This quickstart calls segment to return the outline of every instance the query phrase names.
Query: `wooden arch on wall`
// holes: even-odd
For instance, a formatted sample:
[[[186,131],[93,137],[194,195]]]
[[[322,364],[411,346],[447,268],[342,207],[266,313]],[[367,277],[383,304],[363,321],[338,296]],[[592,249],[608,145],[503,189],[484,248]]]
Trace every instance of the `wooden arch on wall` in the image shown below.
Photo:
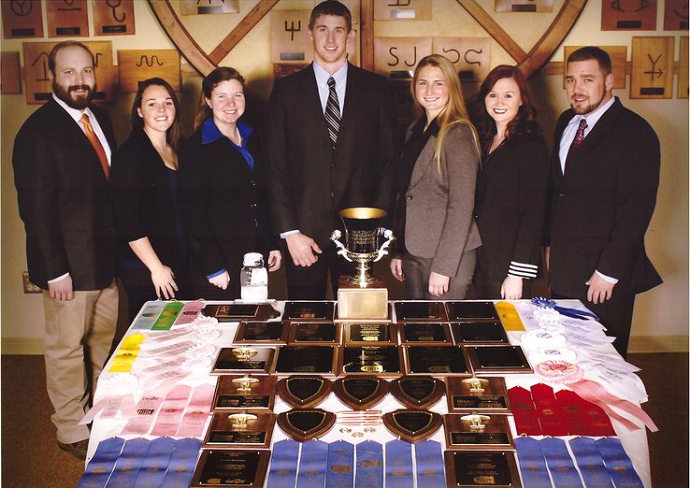
[[[536,44],[528,51],[523,50],[511,37],[487,12],[477,0],[456,0],[480,25],[515,61],[524,74],[529,77],[541,68],[560,45],[575,24],[588,0],[565,0],[554,20]],[[168,0],[148,0],[150,6],[159,23],[179,51],[200,74],[204,76],[214,69],[225,57],[260,20],[277,4],[279,0],[260,0],[235,28],[208,54],[196,43],[192,35],[187,31],[170,4]],[[360,5],[360,47],[362,67],[372,70],[374,63],[374,41],[373,36],[374,0],[361,0]]]

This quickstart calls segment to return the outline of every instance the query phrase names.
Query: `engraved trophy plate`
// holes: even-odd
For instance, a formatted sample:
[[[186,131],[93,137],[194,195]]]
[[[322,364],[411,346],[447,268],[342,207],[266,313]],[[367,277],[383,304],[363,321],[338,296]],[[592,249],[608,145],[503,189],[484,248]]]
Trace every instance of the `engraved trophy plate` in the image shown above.
[[[470,371],[462,347],[449,345],[447,346],[402,346],[405,355],[407,368],[407,374],[442,375],[446,375],[450,374],[470,376]]]
[[[276,365],[276,373],[307,373],[334,374],[336,357],[334,346],[284,346],[280,348]]]
[[[272,412],[256,410],[245,410],[231,413],[214,413],[203,444],[209,447],[246,447],[269,448],[276,416]]]
[[[496,414],[491,415],[481,412],[463,414],[446,414],[443,418],[446,441],[446,445],[448,449],[514,450],[513,440],[506,415]]]
[[[395,324],[381,323],[348,323],[342,325],[343,342],[347,345],[393,345],[397,344],[398,335],[397,334],[397,327]]]
[[[505,382],[501,376],[496,377],[480,378],[474,376],[470,378],[448,377],[446,380],[446,395],[449,412],[465,412],[469,413],[477,411],[510,413],[510,407]]]
[[[503,346],[466,346],[465,349],[473,372],[487,375],[492,374],[501,375],[517,373],[524,373],[531,374],[533,371],[520,346],[513,346],[505,345]]]
[[[303,322],[311,320],[320,321],[332,321],[334,316],[334,303],[326,301],[321,302],[311,301],[288,301],[285,305],[283,316],[283,320],[293,320]]]
[[[486,301],[482,302],[462,301],[450,301],[445,303],[448,313],[450,322],[457,321],[477,321],[484,320],[499,321],[499,316],[493,303]]]
[[[441,380],[428,376],[406,376],[393,380],[389,385],[391,394],[404,405],[411,408],[421,409],[430,407],[434,404],[442,397],[445,390],[445,383]]]
[[[275,376],[261,376],[255,377],[248,375],[219,375],[213,402],[213,411],[220,412],[224,411],[242,409],[273,409],[274,403],[276,380]]]
[[[319,376],[293,376],[279,380],[277,384],[277,392],[281,399],[294,408],[309,408],[317,405],[327,398],[332,389],[332,385],[331,381]]]
[[[336,380],[333,385],[333,391],[338,398],[342,402],[353,410],[366,410],[380,402],[388,392],[389,386],[387,380],[373,376],[356,376],[343,378]]]
[[[282,322],[276,322],[262,321],[260,322],[240,322],[234,339],[234,343],[245,344],[286,344],[288,336],[289,329],[284,326]]]
[[[484,322],[464,322],[452,323],[451,327],[456,344],[508,344],[509,342],[504,328],[500,321]]]
[[[397,322],[409,322],[418,321],[427,322],[434,321],[443,322],[447,321],[447,315],[444,307],[443,302],[422,301],[402,301],[394,304]]]
[[[447,487],[460,488],[498,487],[521,488],[521,484],[514,453],[503,451],[445,451],[444,456],[445,460]]]
[[[270,457],[270,450],[208,449],[203,449],[196,467],[191,483],[189,488],[240,486],[246,488],[263,488]]]
[[[240,347],[221,348],[214,365],[211,374],[235,373],[236,372],[256,374],[268,374],[272,372],[275,353],[275,349],[270,347],[254,347],[242,346]]]
[[[277,422],[280,428],[289,436],[295,440],[302,442],[317,438],[330,430],[335,423],[336,417],[334,413],[325,411],[320,409],[294,409],[277,415]]]
[[[364,346],[360,347],[350,346],[346,346],[342,348],[339,371],[346,374],[360,374],[402,375],[402,353],[397,346]]]
[[[400,325],[400,336],[401,344],[413,345],[434,344],[453,344],[450,328],[447,323],[405,323]]]
[[[393,412],[386,413],[382,416],[384,425],[394,435],[405,441],[412,443],[425,439],[433,435],[442,426],[442,417],[437,413],[425,410],[404,409],[400,409]]]
[[[288,343],[298,345],[340,344],[340,331],[339,326],[331,322],[292,322],[289,326],[289,334]]]
[[[214,317],[220,322],[236,322],[252,320],[258,321],[263,320],[267,320],[279,317],[280,313],[269,304],[249,304],[237,303],[229,304],[210,304],[205,306],[201,313],[208,317]]]

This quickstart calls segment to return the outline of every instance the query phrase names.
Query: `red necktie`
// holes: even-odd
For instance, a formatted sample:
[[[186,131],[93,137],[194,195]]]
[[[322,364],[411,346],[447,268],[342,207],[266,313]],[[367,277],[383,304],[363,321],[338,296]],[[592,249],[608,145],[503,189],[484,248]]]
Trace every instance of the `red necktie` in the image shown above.
[[[585,137],[585,131],[588,127],[585,119],[584,118],[580,120],[577,132],[573,141],[568,151],[566,159],[566,165],[567,162],[575,152],[581,144]]]
[[[107,156],[101,143],[90,124],[89,117],[86,113],[83,113],[80,120],[84,128],[85,134],[97,155],[106,179],[109,177],[109,168]]]

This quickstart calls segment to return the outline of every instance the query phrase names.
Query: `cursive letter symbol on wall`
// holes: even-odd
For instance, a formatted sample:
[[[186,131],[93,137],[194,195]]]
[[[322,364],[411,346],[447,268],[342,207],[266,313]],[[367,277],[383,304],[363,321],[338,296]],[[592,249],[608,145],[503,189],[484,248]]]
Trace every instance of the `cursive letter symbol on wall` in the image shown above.
[[[142,55],[139,60],[136,64],[137,67],[141,67],[144,63],[148,68],[153,67],[154,63],[154,62],[159,66],[163,66],[164,64],[158,59],[157,55],[153,55],[150,59],[147,55]]]

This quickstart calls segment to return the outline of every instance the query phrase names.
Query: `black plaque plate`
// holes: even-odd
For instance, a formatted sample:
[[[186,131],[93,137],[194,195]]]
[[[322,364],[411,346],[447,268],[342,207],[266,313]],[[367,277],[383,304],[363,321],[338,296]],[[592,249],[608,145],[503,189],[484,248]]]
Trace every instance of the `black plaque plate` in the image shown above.
[[[290,325],[290,334],[288,342],[291,344],[310,344],[339,343],[338,326],[331,322],[292,322]]]
[[[275,416],[272,412],[255,410],[245,410],[232,413],[214,413],[204,443],[216,447],[243,447],[266,448],[270,446],[272,433],[275,420]]]
[[[396,346],[364,346],[360,347],[352,346],[344,346],[342,356],[342,366],[341,371],[347,374],[355,373],[376,374],[401,374],[401,360],[399,351]]]
[[[289,411],[281,413],[277,415],[277,422],[281,429],[290,437],[300,442],[304,442],[318,437],[329,431],[335,423],[335,414],[319,409],[294,409]]]
[[[333,374],[334,370],[334,346],[284,346],[280,348],[276,365],[276,372],[281,373],[310,373]]]
[[[384,379],[373,376],[357,376],[338,379],[334,382],[333,391],[338,398],[345,404],[355,410],[365,410],[377,404],[384,398],[388,391],[389,387],[388,382]]]
[[[510,412],[510,407],[504,379],[500,376],[484,378],[474,377],[469,378],[449,377],[446,380],[448,410],[452,412],[466,412],[468,413],[478,411],[499,412],[506,413]]]
[[[411,408],[428,408],[439,400],[443,394],[445,387],[445,383],[441,380],[428,376],[406,376],[393,380],[390,384],[390,391],[393,396],[404,405]]]
[[[209,487],[234,487],[239,486],[247,488],[259,488],[263,487],[270,456],[270,450],[255,450],[217,449],[209,450],[203,449],[197,465],[190,487],[194,488]]]
[[[500,414],[491,414],[479,412],[464,414],[446,414],[443,419],[446,438],[447,449],[514,450],[513,440],[506,415]]]
[[[500,321],[487,321],[485,322],[461,322],[451,324],[453,335],[457,344],[466,343],[487,343],[508,344],[508,339],[504,328]]]
[[[488,374],[527,373],[533,372],[522,350],[519,346],[506,346],[467,346],[466,350],[472,368],[475,373]]]
[[[332,321],[334,317],[334,302],[308,301],[302,301],[296,302],[290,301],[285,304],[283,319],[289,320],[302,321],[312,320],[321,321]]]
[[[402,439],[412,443],[425,439],[433,435],[442,426],[442,419],[439,414],[427,410],[401,409],[382,415],[383,423],[390,432]]]
[[[205,306],[202,311],[205,316],[217,318],[219,322],[238,322],[242,320],[268,320],[274,318],[279,317],[280,313],[269,304],[243,304],[233,303],[231,304],[210,304]]]
[[[520,480],[514,455],[512,452],[496,451],[445,451],[445,460],[447,483],[448,487],[458,488],[499,487],[521,488]]]
[[[468,321],[487,320],[498,321],[499,317],[493,303],[491,302],[457,301],[445,302],[448,310],[448,314],[450,321]]]
[[[444,344],[452,344],[451,334],[447,323],[406,323],[401,325],[401,343],[410,345],[413,344],[429,344],[433,343]]]
[[[272,371],[275,353],[275,349],[268,347],[252,347],[242,346],[244,347],[221,348],[211,373],[218,374],[237,372],[256,374],[267,374]]]
[[[397,328],[394,324],[372,323],[350,323],[342,325],[345,343],[355,345],[376,345],[397,344]]]
[[[277,386],[277,390],[280,398],[294,408],[308,408],[317,405],[327,397],[331,391],[332,387],[331,381],[319,376],[292,376],[278,381]]]
[[[274,375],[256,377],[236,375],[221,375],[218,379],[213,404],[213,411],[226,411],[242,409],[272,409],[274,405],[276,380]]]
[[[444,375],[451,374],[461,374],[469,375],[470,373],[461,347],[455,346],[403,346],[407,356],[408,374]]]
[[[423,321],[427,322],[432,321],[447,321],[447,315],[444,307],[443,302],[424,301],[404,301],[395,303],[396,318],[398,322],[405,321]]]
[[[234,343],[242,343],[255,344],[259,343],[274,344],[285,344],[287,341],[287,327],[283,326],[282,322],[240,322],[237,332],[235,336]]]

